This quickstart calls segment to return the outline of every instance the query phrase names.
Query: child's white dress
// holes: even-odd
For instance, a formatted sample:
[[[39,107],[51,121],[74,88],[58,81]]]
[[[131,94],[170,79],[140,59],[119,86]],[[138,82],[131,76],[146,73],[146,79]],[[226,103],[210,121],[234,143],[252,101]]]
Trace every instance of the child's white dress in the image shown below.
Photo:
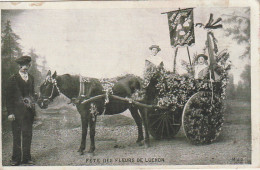
[[[195,74],[194,72],[194,78],[197,79],[201,79],[205,76],[206,76],[208,69],[208,65],[205,64],[201,65],[199,64],[195,66],[194,70]]]

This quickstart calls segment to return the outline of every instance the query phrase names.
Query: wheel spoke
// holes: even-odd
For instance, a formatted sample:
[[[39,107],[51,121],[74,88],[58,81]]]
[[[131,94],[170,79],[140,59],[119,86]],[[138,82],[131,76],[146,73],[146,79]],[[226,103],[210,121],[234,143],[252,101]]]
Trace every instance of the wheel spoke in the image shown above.
[[[166,129],[168,137],[170,136],[169,127],[169,123],[168,125],[169,121],[170,120],[166,119]]]
[[[164,125],[165,121],[166,120],[162,119],[162,129],[161,138],[163,138]]]
[[[153,114],[150,114],[149,121],[151,122],[149,126],[151,132],[150,132],[152,136],[158,139],[166,138],[170,138],[174,136],[179,130],[180,125],[173,125],[173,120],[172,116],[173,112],[169,111],[161,111],[160,114],[158,110],[157,112],[150,112]]]
[[[157,132],[159,128],[162,123],[163,120],[161,119],[160,118],[160,122],[155,132]]]
[[[151,125],[151,127],[160,120],[161,120],[159,117],[158,119],[154,121]]]
[[[149,116],[153,116],[157,115],[157,116],[161,114],[159,113],[149,113]]]

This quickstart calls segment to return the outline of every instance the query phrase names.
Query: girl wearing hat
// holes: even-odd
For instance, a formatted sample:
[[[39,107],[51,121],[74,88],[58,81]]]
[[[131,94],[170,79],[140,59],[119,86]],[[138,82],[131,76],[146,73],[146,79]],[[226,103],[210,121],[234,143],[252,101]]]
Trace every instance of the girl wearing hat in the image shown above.
[[[194,78],[197,79],[203,79],[208,73],[208,61],[207,63],[208,58],[207,56],[203,54],[199,54],[196,59],[196,61],[194,69]]]
[[[164,66],[162,57],[157,55],[161,50],[159,46],[157,45],[153,45],[149,47],[150,52],[151,50],[151,54],[150,56],[146,58],[145,62],[144,77],[145,83],[144,83],[146,87],[149,83],[151,78],[157,70],[158,68],[162,68]]]
[[[151,55],[146,59],[146,63],[149,62],[155,65],[155,66],[159,66],[163,61],[162,57],[157,55],[159,51],[160,52],[161,51],[160,47],[157,45],[153,45],[148,48],[151,50]]]

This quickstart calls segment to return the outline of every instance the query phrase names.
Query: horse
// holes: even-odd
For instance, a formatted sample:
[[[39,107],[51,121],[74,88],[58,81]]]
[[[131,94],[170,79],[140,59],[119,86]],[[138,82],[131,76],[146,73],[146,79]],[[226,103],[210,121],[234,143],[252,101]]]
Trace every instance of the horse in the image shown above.
[[[95,128],[97,116],[102,114],[107,115],[112,115],[121,113],[128,109],[129,109],[138,129],[138,137],[136,143],[141,146],[144,139],[145,148],[148,148],[150,146],[148,130],[147,115],[147,109],[138,107],[128,103],[113,99],[109,99],[108,104],[104,98],[100,98],[90,103],[85,104],[81,104],[81,102],[76,103],[76,107],[81,117],[82,130],[81,143],[78,152],[83,155],[85,149],[88,126],[90,127],[90,139],[91,143],[88,153],[94,153],[95,147]],[[39,98],[37,102],[41,109],[47,109],[48,105],[52,102],[54,98],[58,96],[62,93],[72,101],[74,99],[79,97],[80,89],[80,77],[77,75],[63,74],[65,75],[57,75],[56,70],[52,76],[50,71],[48,71],[45,81],[41,84],[40,89],[40,94]],[[126,97],[130,98],[133,93],[137,90],[141,88],[141,83],[140,78],[133,75],[128,74],[124,76],[117,78],[117,80],[112,88],[113,94],[122,97]],[[99,79],[93,78],[88,78],[88,81],[84,83],[85,91],[85,95],[84,99],[88,99],[95,96],[105,94],[104,89]],[[145,139],[143,133],[142,122],[143,120],[145,131]],[[139,116],[138,109],[140,113]]]

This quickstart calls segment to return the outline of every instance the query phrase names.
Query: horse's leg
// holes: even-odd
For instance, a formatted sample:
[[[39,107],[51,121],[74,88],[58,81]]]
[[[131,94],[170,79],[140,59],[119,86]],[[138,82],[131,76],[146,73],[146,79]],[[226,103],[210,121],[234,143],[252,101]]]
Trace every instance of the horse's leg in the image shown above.
[[[79,150],[77,151],[80,152],[81,156],[82,154],[83,156],[84,152],[86,145],[86,139],[88,127],[88,122],[87,117],[89,116],[85,113],[87,112],[83,112],[79,113],[81,114],[82,130],[82,134],[81,143]]]
[[[145,132],[145,137],[144,141],[145,147],[146,148],[150,147],[150,142],[148,128],[148,109],[146,108],[142,108],[144,109],[140,109],[140,111],[142,118],[144,126]]]
[[[89,151],[87,152],[91,153],[94,153],[95,147],[95,132],[96,122],[97,116],[92,114],[89,114],[90,131],[90,138],[91,142]]]
[[[140,145],[141,145],[141,141],[144,139],[143,132],[142,124],[142,120],[138,112],[138,109],[136,107],[132,107],[128,109],[130,110],[132,116],[134,119],[137,125],[138,131],[138,138],[136,142],[137,143]]]

